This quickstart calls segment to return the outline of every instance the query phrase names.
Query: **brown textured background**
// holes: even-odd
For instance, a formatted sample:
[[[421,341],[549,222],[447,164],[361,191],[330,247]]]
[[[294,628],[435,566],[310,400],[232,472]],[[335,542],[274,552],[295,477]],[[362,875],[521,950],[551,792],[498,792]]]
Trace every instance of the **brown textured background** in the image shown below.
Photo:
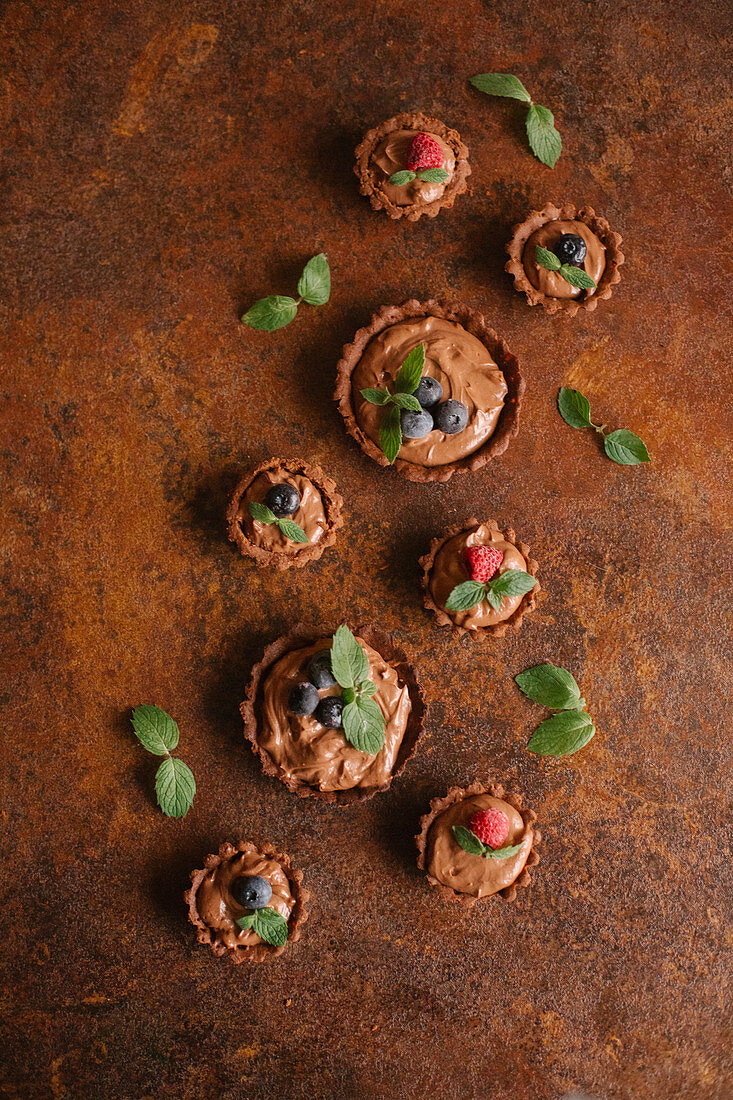
[[[731,4],[653,0],[435,3],[229,2],[7,3],[3,10],[0,77],[3,544],[3,842],[11,862],[2,885],[2,1097],[466,1097],[545,1100],[578,1090],[603,1098],[729,1098],[733,1092],[727,1015],[730,1007],[730,729],[726,710],[730,400],[727,368],[730,212],[724,156],[730,140],[725,43]],[[414,295],[455,297],[483,310],[521,359],[528,384],[522,434],[494,467],[439,487],[409,485],[368,462],[346,435],[329,398],[339,349],[376,306]],[[346,616],[392,628],[419,664],[432,710],[423,748],[390,792],[348,812],[303,803],[263,776],[242,741],[237,708],[252,661],[288,623]],[[415,868],[412,835],[429,798],[453,783],[495,776],[520,784],[541,817],[545,858],[515,906],[489,902],[471,914],[439,902]],[[196,945],[180,899],[191,869],[224,838],[269,838],[289,850],[315,895],[305,938],[273,965],[235,971]],[[516,639],[452,646],[420,607],[415,560],[438,530],[474,511],[513,525],[541,561],[544,601]],[[255,570],[224,541],[221,510],[238,471],[274,453],[317,459],[341,484],[349,519],[338,545],[313,568],[283,576]],[[613,300],[569,323],[529,309],[501,269],[511,224],[548,199],[588,201],[624,234],[627,262]],[[473,193],[432,223],[393,224],[357,194],[350,153],[365,128],[404,108],[421,108],[458,127],[471,149]],[[524,745],[543,712],[518,694],[511,676],[544,658],[576,671],[599,732],[581,754],[559,762],[531,757]],[[185,821],[165,820],[151,798],[154,764],[130,735],[129,707],[154,701],[175,715],[200,792]],[[274,335],[252,333],[237,323],[241,310],[265,292],[291,293],[304,260],[324,248],[333,264],[333,300]],[[484,98],[465,84],[470,73],[512,69],[556,115],[565,151],[553,172],[526,151],[520,104]],[[637,470],[614,466],[600,454],[594,436],[565,427],[553,405],[562,382],[585,390],[599,419],[641,433],[655,461]]]

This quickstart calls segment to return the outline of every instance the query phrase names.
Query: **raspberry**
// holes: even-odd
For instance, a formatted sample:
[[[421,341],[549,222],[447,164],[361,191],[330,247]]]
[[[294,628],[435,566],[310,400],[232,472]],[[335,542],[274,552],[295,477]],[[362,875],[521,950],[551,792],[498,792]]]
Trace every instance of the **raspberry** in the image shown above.
[[[465,551],[465,561],[471,580],[483,583],[489,582],[498,570],[503,560],[503,553],[495,547],[486,545],[468,547]]]
[[[441,168],[444,164],[444,156],[440,145],[436,138],[429,134],[420,132],[412,139],[407,156],[407,168],[412,171],[416,171],[420,169]]]
[[[497,808],[492,808],[475,813],[471,818],[469,825],[472,832],[485,844],[494,849],[500,848],[507,837],[509,832],[509,819],[503,811]]]

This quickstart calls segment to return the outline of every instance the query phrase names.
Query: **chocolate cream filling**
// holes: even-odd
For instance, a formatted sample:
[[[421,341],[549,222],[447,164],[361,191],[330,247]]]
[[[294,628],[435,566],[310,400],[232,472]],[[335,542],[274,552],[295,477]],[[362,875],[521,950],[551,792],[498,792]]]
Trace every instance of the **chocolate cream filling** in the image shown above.
[[[356,419],[361,429],[379,448],[379,427],[385,410],[368,402],[361,396],[361,390],[368,388],[394,389],[394,380],[408,353],[422,342],[425,347],[425,374],[436,378],[443,386],[443,400],[457,399],[467,406],[469,419],[466,428],[453,436],[434,429],[421,439],[403,441],[399,454],[400,459],[427,467],[434,467],[453,462],[477,451],[495,430],[508,391],[504,376],[483,343],[457,323],[431,316],[398,323],[385,329],[371,340],[352,375],[352,398]]]
[[[372,648],[359,638],[369,660],[369,677],[376,686],[375,700],[385,718],[385,744],[378,754],[372,755],[357,750],[346,739],[342,729],[325,728],[314,716],[296,716],[288,710],[289,695],[295,685],[307,679],[307,666],[314,653],[331,647],[331,639],[325,639],[304,648],[290,651],[273,665],[264,684],[258,739],[259,744],[268,754],[283,776],[325,791],[378,787],[388,782],[394,768],[411,709],[408,687],[401,682],[396,671]],[[319,692],[320,697],[341,694],[341,688],[336,686]]]
[[[395,205],[401,206],[432,203],[442,196],[455,168],[455,156],[451,148],[436,134],[429,135],[440,145],[444,158],[443,169],[448,172],[448,177],[443,183],[429,183],[416,178],[405,185],[397,186],[389,183],[390,177],[397,172],[406,169],[409,150],[412,141],[418,131],[406,130],[397,130],[386,135],[376,147],[371,158],[384,174],[384,180],[377,185],[382,193]]]
[[[241,499],[237,519],[250,542],[269,551],[296,553],[305,547],[286,538],[275,523],[265,524],[254,520],[249,513],[248,504],[252,502],[265,503],[266,494],[272,486],[284,483],[292,485],[298,490],[301,500],[299,509],[289,517],[302,528],[310,544],[315,544],[320,540],[327,525],[327,520],[321,493],[309,479],[301,474],[293,474],[276,467],[271,470],[260,472],[249,485]]]
[[[434,820],[428,834],[426,867],[429,874],[442,884],[460,893],[481,897],[493,895],[514,882],[523,870],[532,848],[533,827],[525,824],[518,810],[506,802],[485,793],[463,799],[451,805]],[[496,807],[506,814],[509,820],[509,833],[501,847],[521,845],[521,849],[515,856],[505,859],[493,859],[469,854],[462,849],[453,835],[452,826],[460,825],[470,829],[470,820],[476,812]]]
[[[507,542],[499,531],[484,524],[466,530],[447,540],[436,553],[429,581],[429,590],[435,604],[444,610],[447,599],[454,588],[470,579],[465,563],[464,552],[467,547],[492,545],[504,554],[498,573],[511,569],[528,572],[528,562],[514,544]],[[458,625],[470,630],[488,626],[506,620],[515,612],[522,600],[522,596],[510,597],[504,596],[497,611],[485,600],[467,611],[445,611]]]
[[[573,234],[581,237],[587,245],[587,253],[582,266],[586,273],[598,284],[605,268],[605,246],[595,234],[583,222],[575,220],[552,220],[539,227],[528,239],[523,250],[522,261],[526,275],[533,286],[547,297],[562,298],[576,298],[583,294],[588,298],[596,292],[592,289],[585,291],[571,285],[556,271],[550,271],[539,266],[535,260],[536,246],[541,246],[552,252],[559,238],[565,234]]]
[[[231,894],[231,885],[238,877],[257,875],[266,879],[272,887],[272,896],[267,907],[275,910],[287,921],[295,904],[287,875],[277,862],[258,853],[245,852],[219,864],[216,868],[208,872],[199,887],[196,900],[200,917],[212,932],[212,938],[230,948],[252,946],[265,942],[252,930],[241,930],[235,920],[253,912],[239,904]]]

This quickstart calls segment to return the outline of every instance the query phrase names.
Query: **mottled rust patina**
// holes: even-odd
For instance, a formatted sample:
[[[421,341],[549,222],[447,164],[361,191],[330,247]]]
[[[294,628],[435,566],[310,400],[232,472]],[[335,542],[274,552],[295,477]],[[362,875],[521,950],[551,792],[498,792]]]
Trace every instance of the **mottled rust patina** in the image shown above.
[[[0,17],[0,181],[3,617],[2,960],[0,1095],[5,1098],[470,1098],[553,1100],[573,1091],[621,1100],[726,1100],[733,1092],[730,1044],[730,738],[727,706],[730,500],[729,257],[730,110],[724,99],[729,2],[669,0],[403,3],[130,0],[124,4],[7,1]],[[367,459],[347,435],[331,398],[340,350],[379,305],[436,296],[479,308],[519,358],[528,384],[520,435],[492,466],[442,485],[411,484]],[[431,712],[420,750],[390,791],[350,810],[301,801],[264,775],[243,740],[238,708],[253,662],[292,621],[327,622],[343,616],[393,631],[422,672]],[[470,912],[442,903],[417,868],[413,832],[430,799],[453,785],[495,778],[523,790],[543,832],[543,861],[514,906],[490,901]],[[270,965],[229,968],[196,943],[181,897],[191,870],[225,838],[271,841],[301,868],[314,899],[303,939]],[[540,563],[543,599],[520,633],[483,646],[451,641],[422,607],[417,560],[438,532],[474,513],[519,530]],[[338,482],[348,515],[336,546],[313,567],[284,575],[254,568],[226,542],[223,512],[238,475],[272,454],[312,459]],[[530,309],[503,270],[509,228],[546,201],[588,203],[623,234],[626,262],[612,299],[570,321]],[[455,126],[471,149],[472,192],[434,220],[396,223],[372,211],[352,175],[353,149],[369,126],[415,108]],[[524,747],[543,712],[519,694],[512,675],[547,658],[574,670],[599,730],[589,747],[565,761],[536,759]],[[130,734],[129,707],[155,701],[180,721],[182,756],[195,770],[199,795],[184,821],[165,820],[151,796],[155,764]],[[237,316],[260,295],[294,287],[305,259],[325,249],[333,267],[333,299],[272,336],[243,328]],[[464,78],[492,70],[514,70],[555,114],[565,151],[552,172],[527,152],[522,105],[481,96]],[[598,420],[639,432],[654,459],[632,470],[609,463],[592,432],[572,431],[554,409],[560,383],[583,389]]]

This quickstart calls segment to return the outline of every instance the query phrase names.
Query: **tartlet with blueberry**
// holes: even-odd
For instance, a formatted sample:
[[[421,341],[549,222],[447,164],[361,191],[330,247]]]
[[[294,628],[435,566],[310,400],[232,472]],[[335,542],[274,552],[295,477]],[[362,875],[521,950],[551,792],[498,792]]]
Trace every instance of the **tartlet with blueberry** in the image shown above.
[[[467,189],[467,178],[471,171],[468,159],[469,151],[457,132],[438,120],[417,112],[406,112],[393,117],[367,132],[355,153],[356,161],[354,170],[359,180],[360,193],[368,197],[374,210],[384,210],[391,219],[405,218],[411,222],[423,216],[434,218],[441,209],[451,207],[456,197]]]
[[[299,939],[301,926],[308,918],[306,906],[311,894],[302,886],[303,872],[292,867],[289,857],[268,844],[258,846],[249,841],[241,841],[236,845],[226,842],[221,845],[218,853],[207,855],[202,869],[191,871],[191,886],[184,895],[190,921],[196,927],[198,943],[209,945],[216,956],[228,958],[231,963],[256,962],[283,954],[287,945]]]
[[[537,579],[538,563],[531,555],[529,546],[518,540],[512,527],[501,529],[494,520],[482,522],[472,516],[462,524],[452,526],[432,541],[429,552],[420,559],[425,608],[433,612],[440,626],[450,626],[456,634],[465,633],[480,641],[519,631],[525,616],[534,610],[541,587]]]
[[[536,814],[523,806],[523,796],[518,793],[508,793],[500,783],[486,785],[476,782],[465,788],[452,787],[445,797],[432,799],[428,813],[421,818],[417,840],[419,868],[425,871],[429,882],[444,898],[472,908],[481,898],[499,895],[506,901],[515,901],[518,886],[527,887],[532,882],[528,869],[539,862],[538,846],[542,835],[535,827]]]
[[[525,385],[515,356],[479,312],[459,303],[409,300],[398,306],[382,306],[344,349],[337,370],[337,382],[334,396],[349,433],[367,455],[383,466],[393,464],[401,475],[412,481],[446,481],[456,472],[475,471],[502,453],[518,430],[520,406]]]
[[[590,207],[578,208],[569,203],[559,207],[549,202],[540,210],[533,210],[525,220],[514,227],[513,235],[507,247],[509,258],[504,268],[514,277],[515,288],[525,294],[530,305],[540,304],[547,313],[563,312],[573,317],[580,309],[591,311],[596,310],[599,300],[611,298],[614,285],[621,281],[619,269],[625,258],[620,248],[622,237]]]
[[[425,706],[416,675],[404,652],[390,636],[368,625],[353,632],[343,624],[333,631],[309,629],[299,625],[267,647],[261,661],[255,666],[241,710],[245,734],[264,771],[298,795],[340,804],[362,800],[388,788],[413,754],[423,727]]]
[[[253,559],[261,566],[273,566],[282,570],[293,567],[301,567],[320,558],[326,548],[332,545],[343,522],[342,511],[343,501],[333,480],[325,475],[321,468],[298,459],[271,458],[262,463],[253,471],[243,476],[233,493],[226,515],[228,539],[235,543],[242,554]]]

